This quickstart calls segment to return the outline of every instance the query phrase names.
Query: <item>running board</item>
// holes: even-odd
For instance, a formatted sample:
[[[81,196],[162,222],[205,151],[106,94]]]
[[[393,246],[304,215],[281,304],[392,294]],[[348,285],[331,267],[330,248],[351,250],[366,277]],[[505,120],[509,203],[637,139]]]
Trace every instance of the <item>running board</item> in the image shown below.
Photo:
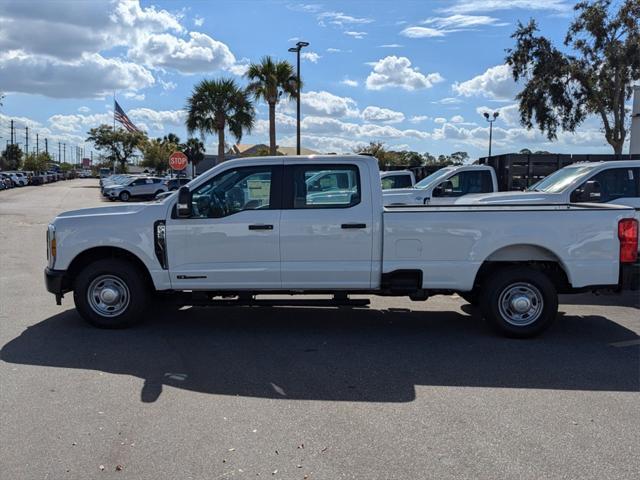
[[[186,306],[205,306],[214,307],[237,306],[254,306],[271,307],[275,306],[318,307],[365,307],[371,304],[369,299],[350,299],[344,296],[336,296],[332,299],[257,299],[253,296],[249,295],[244,295],[234,298],[210,299],[203,295],[183,296],[182,295],[175,299],[179,305]]]

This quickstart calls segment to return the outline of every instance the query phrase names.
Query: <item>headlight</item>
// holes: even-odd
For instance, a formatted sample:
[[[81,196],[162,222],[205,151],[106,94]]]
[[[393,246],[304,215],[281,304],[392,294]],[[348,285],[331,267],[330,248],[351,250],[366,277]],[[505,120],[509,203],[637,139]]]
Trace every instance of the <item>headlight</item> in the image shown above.
[[[55,264],[57,249],[56,239],[55,232],[55,227],[53,224],[49,224],[47,230],[47,253],[48,267],[53,268]]]

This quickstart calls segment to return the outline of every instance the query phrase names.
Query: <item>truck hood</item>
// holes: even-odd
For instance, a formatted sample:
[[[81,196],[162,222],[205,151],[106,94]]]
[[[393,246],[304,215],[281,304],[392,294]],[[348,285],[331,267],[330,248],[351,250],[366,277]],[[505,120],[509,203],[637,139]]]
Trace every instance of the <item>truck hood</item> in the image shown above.
[[[510,192],[502,192],[483,194],[470,194],[462,197],[456,200],[455,204],[544,204],[563,203],[563,194],[557,194],[529,191],[514,191]]]
[[[125,215],[137,214],[144,210],[151,208],[165,208],[162,203],[135,203],[137,204],[123,205],[116,205],[81,209],[64,212],[58,215],[56,218],[73,218],[104,216]]]

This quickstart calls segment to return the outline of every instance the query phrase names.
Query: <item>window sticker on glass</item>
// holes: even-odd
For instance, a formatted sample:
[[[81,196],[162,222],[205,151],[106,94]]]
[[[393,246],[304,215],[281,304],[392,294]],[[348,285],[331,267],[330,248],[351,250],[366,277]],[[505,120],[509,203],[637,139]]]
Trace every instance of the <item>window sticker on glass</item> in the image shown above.
[[[629,169],[627,170],[628,174],[628,179],[630,180],[634,180],[633,170],[631,169]]]
[[[270,190],[270,180],[247,180],[248,194],[249,200],[269,200]]]

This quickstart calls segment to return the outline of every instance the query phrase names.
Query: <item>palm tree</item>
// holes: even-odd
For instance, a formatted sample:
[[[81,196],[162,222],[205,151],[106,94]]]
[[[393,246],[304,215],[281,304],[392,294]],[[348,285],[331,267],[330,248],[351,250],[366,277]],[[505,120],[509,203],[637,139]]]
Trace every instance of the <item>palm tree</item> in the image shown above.
[[[244,132],[250,133],[254,125],[255,111],[248,92],[237,85],[233,79],[203,80],[195,87],[191,95],[187,100],[187,113],[186,126],[189,134],[199,131],[203,141],[206,134],[218,134],[218,157],[220,161],[224,160],[225,148],[225,132],[227,128],[239,143]]]
[[[180,145],[180,149],[188,158],[192,165],[194,175],[195,174],[195,170],[199,162],[204,159],[205,148],[204,143],[196,138],[191,137],[185,143]]]
[[[264,56],[258,64],[251,64],[247,70],[246,75],[251,82],[246,89],[253,94],[256,99],[262,99],[268,104],[269,110],[269,128],[270,150],[270,155],[276,155],[277,151],[276,140],[275,112],[277,104],[283,94],[289,97],[295,96],[297,89],[297,79],[294,74],[292,65],[286,61],[275,61],[269,56]]]

